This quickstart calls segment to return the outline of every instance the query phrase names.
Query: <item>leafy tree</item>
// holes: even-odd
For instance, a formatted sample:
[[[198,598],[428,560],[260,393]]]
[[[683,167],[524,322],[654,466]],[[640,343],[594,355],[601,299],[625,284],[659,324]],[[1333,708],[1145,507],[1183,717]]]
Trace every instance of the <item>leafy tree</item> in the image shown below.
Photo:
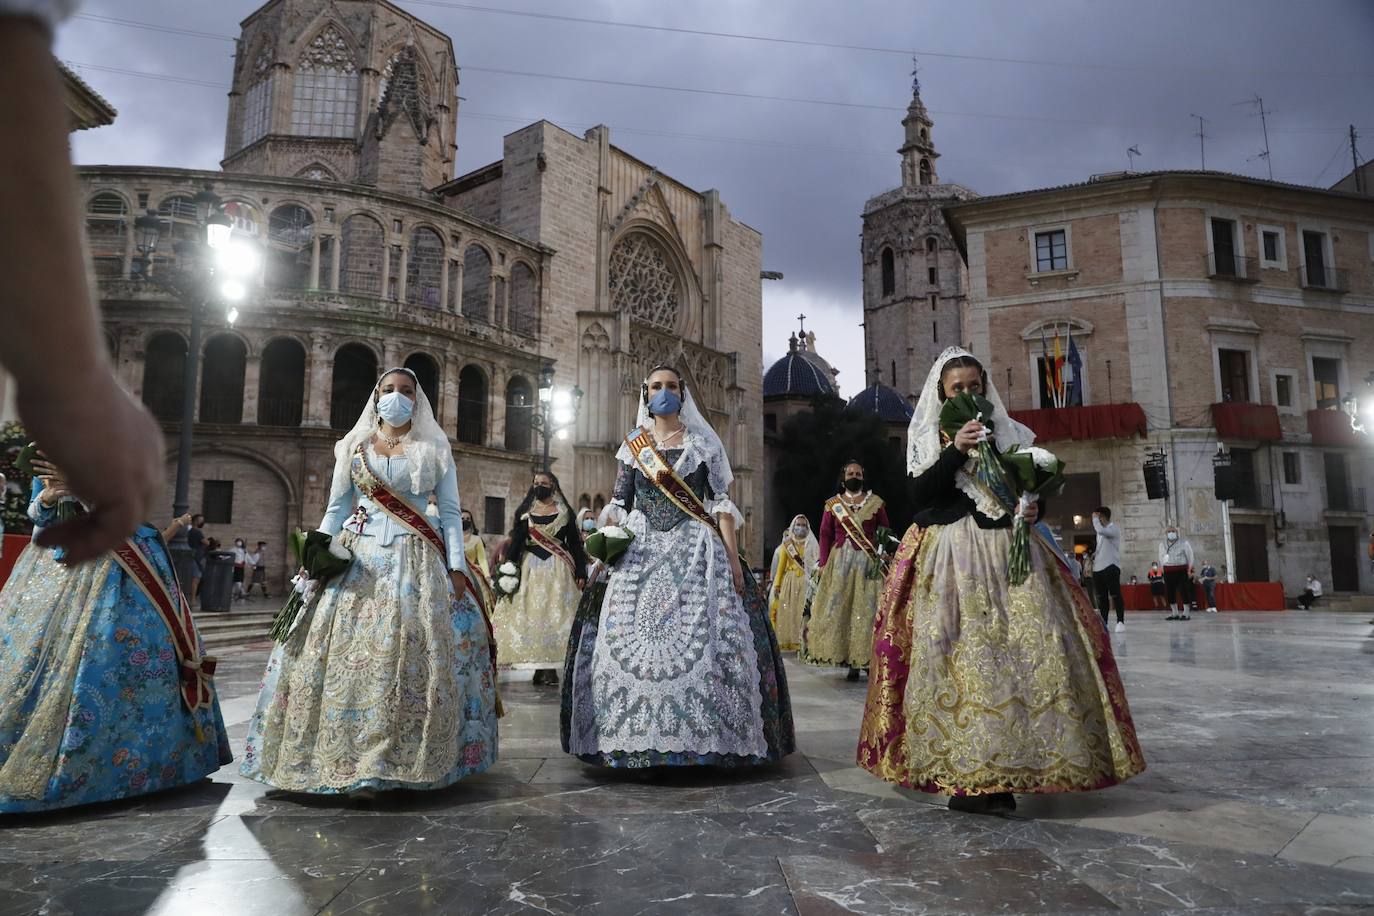
[[[30,440],[22,425],[14,421],[0,424],[0,471],[7,479],[6,489],[0,495],[0,509],[3,521],[3,532],[9,534],[29,534],[33,529],[27,513],[31,480],[15,467],[19,454]]]
[[[839,491],[843,464],[852,458],[864,466],[867,485],[884,499],[893,531],[901,536],[913,515],[902,440],[892,443],[893,434],[886,423],[871,413],[845,412],[843,400],[817,399],[812,411],[795,414],[784,422],[779,432],[780,456],[773,481],[782,503],[785,519],[801,513],[810,519],[814,530],[818,532],[824,503]]]

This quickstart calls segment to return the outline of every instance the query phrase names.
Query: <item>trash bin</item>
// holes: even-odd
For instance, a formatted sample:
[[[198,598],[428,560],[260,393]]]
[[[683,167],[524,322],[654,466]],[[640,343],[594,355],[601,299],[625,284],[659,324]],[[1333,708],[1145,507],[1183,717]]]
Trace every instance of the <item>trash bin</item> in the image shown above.
[[[232,593],[232,578],[234,563],[234,554],[230,551],[211,551],[206,554],[204,573],[200,584],[199,599],[199,609],[203,612],[226,612],[230,609]]]

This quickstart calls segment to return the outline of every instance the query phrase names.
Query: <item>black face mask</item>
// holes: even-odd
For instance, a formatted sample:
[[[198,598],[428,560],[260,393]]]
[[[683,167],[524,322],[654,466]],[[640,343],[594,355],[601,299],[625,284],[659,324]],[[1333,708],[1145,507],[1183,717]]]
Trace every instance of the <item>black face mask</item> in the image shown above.
[[[551,487],[542,485],[538,485],[534,487],[533,492],[535,497],[540,500],[546,500],[550,498],[553,491]]]
[[[864,480],[861,478],[849,478],[844,481],[844,488],[853,493],[861,491],[864,487]]]
[[[462,525],[462,529],[469,532],[473,531],[474,527],[473,522],[469,520],[463,520]]]

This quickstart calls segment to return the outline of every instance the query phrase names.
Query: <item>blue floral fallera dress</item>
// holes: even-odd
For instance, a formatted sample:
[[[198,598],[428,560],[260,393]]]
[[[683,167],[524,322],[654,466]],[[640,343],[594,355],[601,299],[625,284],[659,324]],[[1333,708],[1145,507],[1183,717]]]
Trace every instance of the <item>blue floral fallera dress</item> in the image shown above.
[[[58,552],[31,543],[25,548],[0,596],[0,813],[35,812],[137,796],[196,782],[233,760],[217,700],[193,713],[183,702],[173,639],[157,610],[110,555],[75,566],[62,565]],[[145,525],[133,537],[175,596],[178,586],[159,531]],[[52,521],[54,512],[38,504],[36,484],[30,514],[39,526]]]

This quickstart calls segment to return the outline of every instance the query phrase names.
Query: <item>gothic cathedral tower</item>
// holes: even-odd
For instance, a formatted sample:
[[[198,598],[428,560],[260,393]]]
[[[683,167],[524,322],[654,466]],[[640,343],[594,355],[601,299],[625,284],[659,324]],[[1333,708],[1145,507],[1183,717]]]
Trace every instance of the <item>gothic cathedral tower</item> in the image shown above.
[[[271,0],[244,20],[237,48],[226,130],[224,171],[360,184],[416,198],[453,178],[456,135],[458,73],[452,43],[445,34],[390,4],[368,0]]]
[[[921,98],[919,81],[913,79],[913,96],[903,119],[904,143],[900,149],[902,185],[870,199],[864,206],[862,240],[866,371],[869,382],[881,381],[893,387],[914,404],[931,364],[943,349],[962,341],[961,316],[967,293],[967,270],[942,213],[944,205],[978,196],[964,186],[939,183],[936,168],[937,153],[932,137],[933,123]]]

